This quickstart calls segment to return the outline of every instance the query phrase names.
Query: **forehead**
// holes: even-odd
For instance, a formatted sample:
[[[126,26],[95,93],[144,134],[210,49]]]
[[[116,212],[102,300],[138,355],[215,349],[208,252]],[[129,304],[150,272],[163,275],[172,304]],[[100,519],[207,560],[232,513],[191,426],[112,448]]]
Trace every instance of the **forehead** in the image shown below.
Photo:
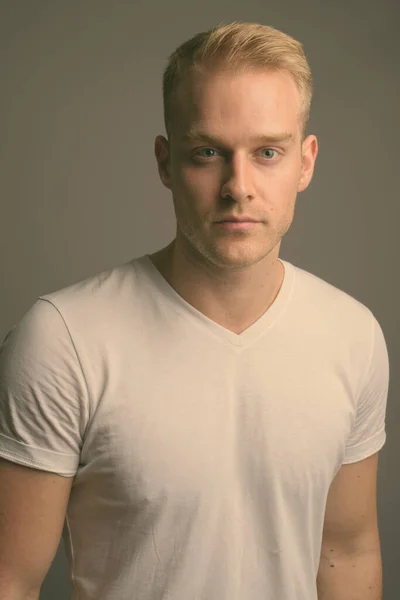
[[[256,136],[259,129],[266,131],[288,131],[294,133],[298,127],[300,111],[300,95],[291,74],[275,71],[248,70],[237,74],[225,71],[204,75],[192,73],[177,87],[172,108],[174,129],[181,136],[198,128],[221,134],[228,131],[233,135],[252,132]]]

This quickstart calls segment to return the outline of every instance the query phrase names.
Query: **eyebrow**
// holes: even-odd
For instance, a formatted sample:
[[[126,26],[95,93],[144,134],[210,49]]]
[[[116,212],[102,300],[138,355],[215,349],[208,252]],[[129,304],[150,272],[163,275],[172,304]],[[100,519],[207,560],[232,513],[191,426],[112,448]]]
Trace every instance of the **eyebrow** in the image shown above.
[[[285,132],[280,134],[259,134],[250,138],[249,141],[256,144],[261,143],[263,144],[284,143],[294,142],[294,135],[290,133]],[[224,146],[225,145],[222,139],[218,136],[210,135],[202,131],[190,130],[180,138],[185,142],[196,141],[202,141],[216,145]]]

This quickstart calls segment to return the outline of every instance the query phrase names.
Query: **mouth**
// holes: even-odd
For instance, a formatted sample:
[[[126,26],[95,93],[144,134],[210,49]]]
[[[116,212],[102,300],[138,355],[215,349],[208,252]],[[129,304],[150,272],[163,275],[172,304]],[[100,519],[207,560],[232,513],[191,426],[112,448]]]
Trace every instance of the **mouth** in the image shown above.
[[[237,217],[233,216],[225,219],[220,220],[218,223],[223,222],[259,222],[259,221],[249,216],[250,217],[245,216],[241,217]]]
[[[254,228],[258,223],[257,221],[221,221],[216,223],[219,226],[226,230],[246,230]]]

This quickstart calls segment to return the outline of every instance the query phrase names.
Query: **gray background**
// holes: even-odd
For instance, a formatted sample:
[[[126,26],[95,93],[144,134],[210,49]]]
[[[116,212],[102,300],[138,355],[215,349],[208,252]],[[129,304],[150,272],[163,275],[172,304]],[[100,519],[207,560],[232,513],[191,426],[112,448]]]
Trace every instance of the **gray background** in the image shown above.
[[[398,600],[398,582],[400,523],[398,515],[400,488],[397,473],[399,407],[395,401],[399,394],[399,317],[398,244],[399,202],[399,0],[283,1],[256,0],[148,1],[16,1],[0,1],[0,204],[0,333],[3,337],[40,295],[53,291],[141,254],[153,252],[169,243],[175,235],[175,218],[170,194],[159,181],[153,150],[154,136],[163,133],[161,79],[168,55],[185,39],[222,21],[243,20],[260,22],[279,28],[302,41],[314,75],[315,92],[309,132],[317,134],[321,148],[311,187],[299,196],[293,225],[283,242],[280,256],[337,286],[367,305],[379,320],[386,338],[391,365],[386,444],[381,453],[378,483],[380,528],[383,554],[385,600]],[[71,595],[62,543],[42,588],[41,600],[66,600]]]

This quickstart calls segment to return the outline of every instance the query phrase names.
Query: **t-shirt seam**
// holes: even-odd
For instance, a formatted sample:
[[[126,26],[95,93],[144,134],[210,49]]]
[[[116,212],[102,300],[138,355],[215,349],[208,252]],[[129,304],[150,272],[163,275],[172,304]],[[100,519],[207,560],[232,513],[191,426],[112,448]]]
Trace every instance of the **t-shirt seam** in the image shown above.
[[[380,430],[374,433],[373,435],[366,439],[361,441],[354,445],[346,447],[346,451],[349,450],[353,450],[368,443],[378,437],[383,433],[381,432],[385,432],[385,425],[383,425]]]
[[[22,446],[25,446],[32,449],[38,450],[52,454],[56,454],[61,456],[72,457],[76,458],[79,455],[71,453],[72,454],[55,451],[46,449],[39,446],[33,446],[20,441],[10,437],[2,433],[0,433],[0,438],[4,438]]]
[[[37,466],[41,470],[45,470],[50,469],[52,472],[61,473],[60,467],[53,465],[41,463],[34,459],[28,458],[5,448],[0,448],[0,455],[4,457],[7,456],[17,459],[20,461],[18,464],[22,464],[26,466]],[[67,472],[64,472],[63,475],[67,475],[73,478],[76,474],[76,471],[67,470]]]
[[[357,407],[358,407],[364,387],[370,368],[372,364],[372,360],[375,343],[375,334],[374,321],[374,317],[370,309],[367,309],[370,316],[370,339],[371,337],[370,346],[369,357],[367,361],[364,373],[360,380],[359,387],[357,394]]]
[[[169,305],[177,315],[186,319],[190,319],[191,323],[197,326],[198,329],[211,335],[217,340],[225,344],[225,345],[238,351],[245,349],[249,346],[255,344],[259,338],[265,334],[271,327],[276,326],[277,321],[279,320],[288,308],[294,292],[295,286],[295,277],[296,273],[293,265],[291,265],[292,268],[290,288],[285,302],[280,311],[266,327],[265,329],[259,332],[255,338],[249,341],[245,342],[239,336],[236,343],[224,338],[224,336],[220,336],[214,331],[204,327],[204,323],[197,322],[196,319],[191,319],[189,314],[185,314],[184,312],[179,310],[171,298],[162,287],[157,285],[157,289],[167,301]],[[141,269],[139,269],[136,261],[131,261],[138,278],[141,279],[142,275]],[[154,281],[152,275],[149,275],[153,283]]]
[[[90,414],[91,400],[88,386],[86,377],[84,371],[73,337],[64,317],[59,308],[52,301],[47,298],[41,296],[39,299],[40,300],[47,302],[53,306],[58,313],[61,318],[63,322],[69,337],[77,359],[79,366],[85,385],[87,396],[89,401],[88,412],[89,412],[88,421],[86,425],[85,430],[82,434],[82,446],[83,444],[87,429],[90,423],[91,419]]]
[[[240,344],[234,344],[229,340],[226,339],[222,336],[218,336],[215,331],[212,331],[211,329],[204,328],[204,323],[196,321],[196,319],[191,319],[190,316],[194,316],[185,313],[179,309],[171,298],[161,286],[157,285],[157,289],[159,293],[161,293],[163,297],[167,302],[169,306],[180,318],[184,318],[186,320],[190,320],[190,323],[196,327],[203,332],[206,329],[206,333],[211,335],[217,340],[222,343],[231,348],[238,346],[241,350]],[[135,261],[133,264],[136,274],[139,279],[142,279],[142,274]],[[153,284],[154,282],[153,276],[149,275]]]

